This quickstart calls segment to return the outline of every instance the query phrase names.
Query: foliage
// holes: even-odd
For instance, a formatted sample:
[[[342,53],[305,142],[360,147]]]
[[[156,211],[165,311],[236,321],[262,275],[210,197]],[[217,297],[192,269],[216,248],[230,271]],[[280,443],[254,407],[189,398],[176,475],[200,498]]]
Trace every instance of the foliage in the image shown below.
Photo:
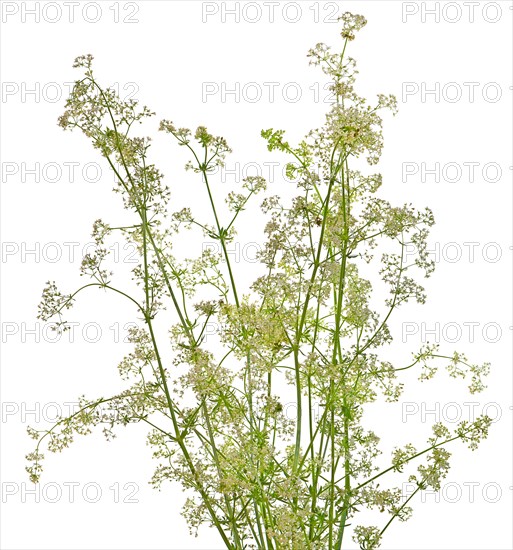
[[[449,376],[470,378],[470,392],[480,392],[489,367],[470,364],[463,354],[441,355],[437,347],[428,344],[414,354],[411,364],[398,368],[377,354],[393,341],[388,322],[393,312],[408,301],[424,302],[426,297],[419,279],[430,276],[435,266],[427,252],[427,237],[434,220],[429,208],[419,211],[410,204],[393,206],[377,194],[382,182],[381,174],[365,174],[351,167],[361,156],[373,167],[379,160],[383,146],[381,111],[396,112],[396,98],[380,94],[373,106],[355,92],[356,61],[346,55],[346,47],[366,22],[361,15],[343,14],[341,54],[320,43],[309,51],[310,64],[320,67],[329,78],[335,99],[322,126],[310,132],[296,147],[285,140],[284,130],[262,130],[269,150],[288,155],[287,176],[297,179],[297,194],[290,202],[268,194],[260,206],[266,218],[265,243],[259,253],[262,270],[246,293],[241,294],[227,246],[236,237],[235,225],[254,197],[267,189],[263,177],[246,177],[241,188],[226,194],[228,217],[224,220],[216,197],[220,192],[210,180],[231,150],[226,141],[201,126],[193,131],[163,119],[159,128],[191,154],[186,168],[199,175],[211,208],[210,220],[197,219],[192,207],[169,213],[170,193],[159,170],[149,161],[150,138],[132,137],[132,127],[155,114],[135,101],[122,101],[113,90],[101,88],[92,71],[92,56],[78,57],[74,65],[85,73],[76,83],[58,123],[66,130],[80,129],[113,169],[125,208],[133,214],[133,224],[117,228],[97,219],[92,230],[97,249],[84,258],[80,273],[92,280],[71,294],[62,294],[53,282],[48,282],[38,314],[42,320],[57,319],[56,330],[67,330],[63,314],[81,292],[97,287],[119,294],[144,318],[143,326],[129,331],[134,350],[118,364],[121,377],[130,385],[113,397],[81,401],[78,413],[59,419],[49,430],[28,430],[38,442],[27,469],[33,482],[40,480],[43,443],[53,453],[70,445],[74,438],[100,425],[109,440],[117,426],[141,421],[150,427],[148,438],[157,464],[151,483],[158,488],[167,481],[178,481],[189,493],[183,512],[193,534],[203,523],[216,528],[228,549],[341,549],[347,528],[362,508],[375,509],[387,516],[382,526],[356,525],[351,530],[361,549],[377,549],[392,520],[406,521],[411,515],[410,502],[416,493],[430,487],[437,490],[449,471],[449,444],[459,439],[474,449],[487,434],[491,419],[484,417],[458,425],[455,431],[439,422],[420,451],[410,443],[394,449],[386,467],[378,467],[380,436],[362,426],[364,407],[382,396],[387,401],[398,401],[402,393],[401,371],[418,368],[421,381],[434,377],[437,361],[446,362]],[[138,289],[135,295],[118,287],[108,266],[109,242],[117,233],[136,245],[140,261],[131,273]],[[186,238],[189,230],[219,242],[221,253],[206,249],[196,257],[179,260],[172,253],[173,241]],[[165,361],[154,325],[169,306],[175,319],[169,330],[174,360]],[[370,269],[379,274],[388,295],[377,312],[371,282],[361,274]],[[399,483],[384,489],[382,475],[395,473],[416,484],[416,491],[405,501]],[[296,412],[293,419],[286,412],[287,387]],[[418,255],[407,263],[405,249],[414,243]],[[205,337],[210,326],[217,327],[215,339]]]

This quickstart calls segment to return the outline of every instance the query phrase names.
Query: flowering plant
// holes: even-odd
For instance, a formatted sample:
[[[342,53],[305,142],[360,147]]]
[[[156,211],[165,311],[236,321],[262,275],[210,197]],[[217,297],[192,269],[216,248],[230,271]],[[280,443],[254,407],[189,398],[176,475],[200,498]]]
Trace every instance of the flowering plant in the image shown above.
[[[81,274],[91,280],[70,294],[61,293],[54,282],[48,282],[38,311],[41,320],[55,319],[56,331],[69,329],[63,315],[79,295],[95,287],[111,292],[130,302],[142,319],[142,326],[130,328],[129,338],[134,350],[119,363],[119,371],[128,388],[108,398],[80,399],[80,409],[44,430],[28,428],[38,445],[28,456],[30,478],[36,483],[42,474],[43,444],[53,453],[69,446],[77,434],[87,434],[100,425],[109,440],[117,426],[141,421],[149,426],[148,442],[158,463],[150,483],[159,489],[165,481],[178,481],[189,494],[182,511],[193,534],[203,523],[215,528],[227,548],[341,550],[350,524],[353,538],[362,550],[377,549],[391,522],[410,518],[412,497],[426,488],[437,490],[449,471],[450,445],[459,439],[474,450],[487,434],[491,420],[486,415],[452,429],[440,422],[433,424],[431,438],[419,449],[410,443],[394,449],[384,467],[378,464],[380,436],[363,426],[364,407],[381,396],[390,403],[399,400],[402,390],[401,371],[418,368],[420,381],[433,378],[441,361],[451,377],[469,379],[469,392],[482,392],[489,365],[471,364],[461,352],[446,356],[430,343],[414,353],[410,364],[397,367],[377,354],[393,340],[388,321],[401,305],[411,300],[424,303],[426,293],[417,279],[430,276],[435,266],[427,251],[427,237],[434,220],[430,209],[418,211],[412,205],[394,206],[377,194],[383,180],[379,174],[366,174],[354,167],[362,157],[371,165],[378,163],[383,147],[381,111],[396,112],[396,98],[380,94],[374,107],[355,92],[356,63],[346,55],[347,46],[367,21],[361,15],[343,14],[341,53],[319,43],[309,51],[310,64],[320,67],[330,79],[334,101],[322,126],[310,132],[298,145],[289,144],[283,130],[262,130],[268,149],[288,156],[286,176],[297,181],[297,193],[289,202],[267,194],[260,206],[267,219],[264,245],[258,254],[263,270],[243,294],[227,248],[236,236],[236,226],[254,196],[267,191],[266,181],[258,175],[245,178],[240,189],[227,193],[223,215],[212,178],[231,150],[224,138],[211,134],[203,125],[192,131],[164,119],[159,127],[191,155],[185,167],[200,176],[210,208],[210,219],[200,219],[191,207],[169,212],[170,192],[160,171],[149,160],[150,138],[132,137],[132,127],[155,114],[146,107],[140,108],[135,100],[122,101],[112,89],[103,89],[94,77],[91,55],[78,57],[74,66],[85,74],[74,86],[59,123],[65,130],[80,129],[99,151],[116,176],[116,189],[134,222],[118,228],[96,219],[92,233],[97,248],[82,259]],[[118,234],[136,247],[139,261],[132,271],[133,291],[119,287],[109,266],[108,240]],[[172,247],[189,230],[219,242],[219,253],[206,248],[194,258],[175,258]],[[377,271],[386,294],[381,315],[373,307],[372,285],[362,273]],[[406,500],[398,484],[382,487],[383,475],[403,474],[416,488]],[[378,525],[353,525],[362,508],[375,509],[385,516]],[[165,317],[170,307],[169,332],[173,358],[166,360],[168,343],[159,339],[155,324]],[[413,243],[417,252],[413,261],[406,261],[405,248]],[[286,402],[294,403],[294,418],[287,415]]]

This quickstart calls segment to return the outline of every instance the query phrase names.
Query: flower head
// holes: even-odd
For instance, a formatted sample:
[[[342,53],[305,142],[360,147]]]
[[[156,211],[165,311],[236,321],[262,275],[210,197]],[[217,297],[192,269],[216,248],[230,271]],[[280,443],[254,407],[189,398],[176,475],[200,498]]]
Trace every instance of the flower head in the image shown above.
[[[367,24],[367,20],[363,15],[353,14],[349,12],[345,12],[342,16],[340,16],[339,20],[343,21],[343,27],[341,33],[342,38],[351,41],[355,39],[355,33],[363,28]]]

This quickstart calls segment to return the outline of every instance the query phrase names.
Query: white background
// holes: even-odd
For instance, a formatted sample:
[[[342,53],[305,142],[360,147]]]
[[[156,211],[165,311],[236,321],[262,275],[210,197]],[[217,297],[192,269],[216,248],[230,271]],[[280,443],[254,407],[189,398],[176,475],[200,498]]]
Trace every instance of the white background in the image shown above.
[[[423,331],[439,327],[441,349],[451,354],[454,349],[465,351],[472,361],[493,363],[487,392],[470,398],[458,389],[462,386],[440,376],[427,386],[412,382],[398,406],[368,417],[385,440],[384,449],[411,441],[423,444],[430,423],[460,414],[467,419],[475,401],[477,413],[498,411],[501,417],[480,449],[472,454],[462,445],[454,445],[453,467],[441,496],[428,495],[414,507],[413,519],[388,529],[383,549],[513,549],[511,533],[511,204],[511,2],[371,2],[280,2],[271,21],[267,7],[255,23],[256,8],[239,3],[240,22],[227,13],[224,22],[221,3],[146,1],[78,3],[72,22],[65,2],[3,2],[1,36],[2,106],[2,179],[1,208],[2,250],[2,352],[1,547],[7,549],[221,549],[221,543],[205,529],[197,539],[191,538],[179,513],[183,496],[179,486],[167,485],[160,494],[147,485],[153,469],[142,426],[127,427],[113,443],[107,443],[99,433],[79,440],[61,455],[47,455],[39,504],[24,471],[24,456],[33,446],[25,432],[27,423],[44,426],[55,409],[83,394],[90,397],[112,394],[122,387],[115,367],[129,347],[116,341],[112,326],[134,320],[133,311],[118,300],[93,293],[83,298],[68,317],[80,323],[74,342],[49,343],[35,315],[44,281],[54,278],[66,292],[78,286],[82,245],[89,242],[92,222],[99,217],[112,224],[123,216],[118,197],[111,192],[113,177],[105,171],[96,183],[93,171],[84,178],[81,171],[86,163],[103,163],[81,135],[63,132],[55,123],[63,108],[67,87],[79,74],[70,67],[77,54],[93,53],[97,78],[106,85],[118,83],[121,94],[137,90],[135,97],[158,113],[146,129],[155,139],[153,159],[166,175],[177,208],[197,201],[198,181],[183,173],[184,155],[169,138],[156,132],[158,119],[167,118],[182,126],[206,125],[213,133],[225,136],[234,151],[227,164],[261,163],[274,161],[259,135],[263,127],[285,128],[292,143],[320,124],[329,104],[314,100],[313,89],[326,83],[320,71],[308,67],[306,51],[320,41],[339,47],[338,24],[324,20],[334,12],[352,11],[366,16],[369,23],[349,49],[360,69],[358,92],[371,99],[377,93],[396,93],[401,113],[385,120],[385,151],[379,167],[385,180],[380,194],[393,202],[432,207],[437,221],[430,240],[439,252],[436,274],[427,282],[428,304],[404,308],[393,326],[395,339],[388,356],[404,365],[426,337]],[[431,169],[436,162],[463,170],[459,181],[418,175],[403,179],[403,163],[424,163]],[[201,97],[205,82],[230,87],[259,83],[263,96],[255,103],[234,95]],[[255,208],[240,231],[240,246],[260,239],[261,218]],[[240,275],[253,277],[256,265],[242,256],[236,267]],[[121,502],[135,485],[137,503],[116,502],[112,485],[119,483]],[[302,89],[298,102],[286,101],[281,94],[288,83],[298,83],[286,90]],[[94,332],[82,334],[85,323],[98,323],[102,331],[99,341],[93,344]],[[402,323],[418,323],[418,334],[401,339]],[[276,173],[270,189],[287,194],[287,183]],[[494,171],[481,173],[486,163],[498,163],[503,173],[494,183]],[[439,82],[440,95],[422,97],[420,90],[433,87]],[[270,101],[264,82],[277,82],[274,101]],[[219,185],[221,193],[234,187],[234,176]],[[473,181],[463,163],[478,163]],[[79,163],[72,179],[63,163]],[[55,183],[49,182],[55,175],[52,162],[64,171]],[[78,484],[73,503],[68,495],[69,483]],[[438,407],[440,414],[425,417],[420,413]],[[440,18],[422,12],[426,9],[439,9]],[[420,91],[405,97],[404,85]],[[41,165],[36,177],[23,171]],[[73,259],[68,243],[79,243]],[[101,489],[101,498],[94,504],[95,488]],[[418,411],[403,422],[405,410]],[[56,487],[64,492],[52,504]],[[38,12],[38,22],[24,8]],[[120,261],[117,272],[130,270]],[[467,243],[475,243],[473,259]],[[497,88],[503,97],[493,102]],[[476,323],[473,338],[468,323]],[[91,493],[81,494],[88,482]],[[500,326],[499,338],[491,328]]]

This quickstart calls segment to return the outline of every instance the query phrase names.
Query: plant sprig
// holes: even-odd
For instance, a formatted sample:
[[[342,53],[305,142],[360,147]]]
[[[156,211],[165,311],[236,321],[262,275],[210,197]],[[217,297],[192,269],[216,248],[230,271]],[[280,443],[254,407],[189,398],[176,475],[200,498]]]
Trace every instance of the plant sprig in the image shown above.
[[[27,456],[30,479],[40,481],[44,443],[52,453],[68,447],[76,435],[85,435],[101,424],[108,440],[115,436],[114,427],[140,421],[149,425],[148,442],[158,463],[151,482],[158,489],[167,481],[180,482],[189,495],[182,511],[193,534],[204,524],[214,526],[227,549],[298,550],[341,550],[347,529],[362,508],[377,509],[386,516],[381,526],[356,525],[351,532],[361,549],[375,549],[394,520],[406,521],[412,514],[410,504],[416,494],[429,487],[438,490],[450,467],[448,446],[459,439],[474,450],[487,435],[491,420],[485,416],[459,425],[454,432],[440,422],[433,425],[433,435],[420,451],[410,443],[394,449],[388,467],[378,468],[379,436],[362,425],[364,408],[381,394],[389,403],[398,401],[403,390],[402,371],[419,368],[421,381],[435,376],[437,359],[447,360],[450,377],[471,378],[470,392],[482,392],[489,365],[474,365],[461,353],[446,355],[428,343],[403,367],[378,358],[383,348],[393,342],[388,321],[400,306],[413,300],[421,304],[427,299],[419,278],[431,276],[435,265],[428,255],[427,240],[434,218],[430,209],[419,211],[410,204],[394,206],[376,195],[382,184],[381,174],[366,175],[352,167],[361,156],[373,167],[379,160],[383,147],[381,111],[397,111],[396,97],[380,94],[374,107],[355,92],[356,62],[346,55],[346,48],[366,22],[362,15],[343,14],[341,52],[334,53],[326,44],[317,44],[307,55],[330,78],[335,99],[322,126],[309,132],[296,147],[285,140],[285,130],[263,129],[268,148],[289,156],[286,175],[297,180],[297,194],[289,202],[267,195],[260,206],[267,219],[264,244],[258,254],[263,269],[244,294],[228,250],[238,224],[256,196],[268,187],[263,177],[250,177],[224,197],[229,213],[225,214],[213,176],[231,151],[225,139],[200,126],[194,132],[163,119],[159,128],[191,154],[185,168],[197,175],[211,211],[207,220],[196,216],[193,206],[169,213],[170,191],[157,167],[149,161],[151,138],[132,137],[134,126],[155,114],[134,100],[122,101],[112,89],[103,89],[93,73],[91,55],[78,57],[73,65],[85,74],[74,86],[58,124],[66,130],[80,129],[116,175],[115,190],[134,219],[122,227],[96,220],[92,230],[97,249],[84,257],[80,274],[94,281],[64,295],[48,281],[39,309],[40,320],[56,319],[55,330],[68,329],[63,316],[80,294],[98,286],[130,302],[143,325],[130,331],[129,340],[135,349],[118,364],[121,377],[132,385],[112,397],[87,400],[81,396],[79,412],[58,419],[49,430],[28,429],[38,446]],[[132,271],[135,290],[118,287],[110,270],[107,241],[119,233],[135,246],[140,260]],[[194,257],[178,259],[172,255],[173,241],[186,238],[184,231],[195,231],[220,243],[220,254],[206,249]],[[157,336],[156,324],[168,307],[173,318],[169,331],[174,356],[169,363],[163,356],[164,343]],[[388,291],[381,313],[375,310],[372,283],[360,274],[374,267]],[[405,501],[399,486],[380,487],[383,476],[392,473],[408,475],[417,488]],[[418,255],[407,264],[404,250],[413,243]],[[290,419],[285,406],[293,403],[296,415]]]

